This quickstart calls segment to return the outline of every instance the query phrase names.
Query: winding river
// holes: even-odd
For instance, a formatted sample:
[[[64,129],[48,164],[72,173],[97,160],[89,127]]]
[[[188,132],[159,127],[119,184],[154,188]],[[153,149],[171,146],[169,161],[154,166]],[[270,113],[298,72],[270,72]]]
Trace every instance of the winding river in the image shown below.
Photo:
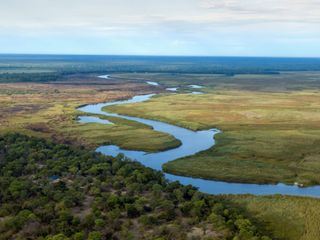
[[[108,116],[117,117],[142,123],[151,126],[154,130],[170,134],[183,143],[179,147],[165,151],[154,153],[148,153],[141,151],[135,151],[122,149],[115,145],[101,146],[96,151],[107,155],[116,156],[121,153],[128,157],[137,161],[148,167],[158,170],[162,170],[162,165],[167,162],[180,158],[192,155],[210,148],[215,144],[214,136],[221,131],[214,129],[199,131],[193,131],[163,122],[128,116],[118,114],[104,111],[101,109],[107,106],[143,102],[148,100],[155,95],[153,94],[136,96],[128,100],[103,103],[87,105],[79,108],[80,111],[91,114],[98,114]],[[301,196],[307,196],[320,197],[320,186],[301,188],[297,186],[287,185],[279,183],[275,185],[269,184],[254,184],[232,183],[188,177],[178,176],[165,173],[165,177],[172,181],[178,181],[185,185],[192,185],[196,187],[202,192],[212,194],[247,194],[262,195],[281,194]],[[80,117],[81,123],[89,123],[112,124],[111,122],[94,117]],[[245,168],[243,173],[245,174]]]

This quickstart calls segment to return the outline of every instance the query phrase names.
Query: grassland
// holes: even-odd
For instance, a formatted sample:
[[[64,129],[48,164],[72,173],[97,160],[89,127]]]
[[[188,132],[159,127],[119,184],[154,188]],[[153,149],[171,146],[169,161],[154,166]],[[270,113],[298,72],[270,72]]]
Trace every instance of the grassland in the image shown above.
[[[198,84],[206,87],[200,90],[208,94],[202,95],[182,94],[164,95],[153,98],[148,102],[114,107],[110,109],[119,113],[160,120],[195,130],[206,129],[217,127],[224,132],[216,136],[217,145],[213,148],[193,156],[168,163],[164,167],[165,171],[181,175],[192,176],[238,182],[246,182],[269,183],[283,182],[291,184],[297,182],[307,185],[319,184],[320,154],[320,96],[319,73],[312,73],[288,73],[272,76],[258,76],[254,75],[227,77],[220,75],[180,75],[176,76],[159,74],[150,74],[118,75],[124,78],[133,79],[139,82],[148,79],[161,83],[160,87],[180,87],[180,93],[190,92],[188,84]],[[245,196],[234,195],[221,197],[247,210],[267,231],[273,233],[274,239],[289,240],[309,240],[320,239],[320,203],[319,199],[282,196]]]
[[[196,155],[168,163],[164,166],[165,170],[175,174],[236,182],[271,183],[282,182],[292,184],[296,182],[305,185],[320,184],[320,165],[319,161],[320,153],[320,98],[319,91],[306,84],[307,89],[296,91],[290,90],[273,92],[257,90],[245,90],[234,87],[225,88],[225,84],[220,84],[215,88],[207,87],[207,94],[201,95],[184,94],[164,95],[143,103],[110,107],[111,110],[119,113],[159,120],[179,125],[194,130],[216,128],[222,129],[223,133],[217,136],[217,144],[214,148]],[[250,87],[254,89],[259,89],[260,85]],[[289,87],[296,88],[298,84],[293,84]],[[242,174],[245,168],[247,174]],[[313,81],[313,85],[318,84]]]
[[[66,82],[46,83],[47,84],[33,83],[0,84],[0,110],[1,114],[0,123],[0,133],[16,131],[27,134],[54,139],[60,142],[69,143],[75,143],[90,147],[94,147],[104,143],[111,144],[116,144],[127,149],[137,149],[147,151],[158,151],[177,146],[181,143],[171,136],[166,134],[154,131],[148,126],[130,121],[127,121],[116,118],[109,119],[114,123],[113,125],[91,124],[81,124],[77,122],[77,117],[83,114],[75,109],[82,104],[110,101],[117,99],[128,98],[140,93],[146,93],[150,92],[149,86],[140,84],[117,82],[98,80],[94,77],[89,76],[81,77],[77,76],[70,79]]]
[[[264,75],[250,74],[243,74],[231,76],[224,74],[174,74],[152,73],[138,74],[140,73],[131,73],[113,74],[113,77],[126,80],[127,81],[144,82],[148,80],[157,82],[160,84],[159,88],[174,87],[178,87],[178,93],[186,93],[194,91],[188,87],[191,85],[200,85],[206,87],[200,90],[208,93],[220,90],[235,90],[252,91],[275,92],[300,91],[301,90],[313,90],[320,89],[319,72],[286,72],[279,74]]]
[[[290,240],[313,240],[320,239],[320,203],[319,199],[296,197],[282,196],[228,196],[223,198],[231,200],[230,201],[243,207],[263,225],[264,225],[268,232],[272,232],[275,239]]]
[[[295,72],[276,75],[238,75],[232,76],[200,74],[114,74],[116,81],[103,81],[92,76],[79,74],[67,79],[56,80],[55,83],[37,84],[30,83],[0,84],[0,134],[6,132],[19,132],[53,139],[59,142],[84,145],[91,148],[104,143],[113,143],[125,148],[154,151],[172,147],[178,144],[172,137],[153,131],[144,125],[115,118],[108,118],[115,125],[87,124],[79,124],[76,120],[80,113],[75,110],[78,105],[127,98],[137,94],[144,94],[156,91],[162,92],[166,87],[179,87],[179,94],[175,95],[164,94],[146,103],[117,107],[111,110],[133,115],[161,120],[196,130],[217,127],[223,131],[217,138],[217,144],[214,148],[191,157],[175,161],[166,165],[165,170],[184,175],[222,179],[228,181],[257,182],[283,182],[292,183],[296,181],[306,185],[319,184],[319,160],[320,156],[319,125],[319,96],[320,82],[319,73],[308,72],[296,73]],[[264,225],[267,231],[274,233],[275,239],[290,240],[309,240],[320,239],[320,203],[319,199],[278,196],[220,196],[225,200],[229,200],[231,204],[247,210],[258,223]],[[191,84],[203,85],[206,95],[198,95],[184,94],[193,91],[187,86]],[[158,87],[147,86],[144,82],[151,79],[162,84]]]

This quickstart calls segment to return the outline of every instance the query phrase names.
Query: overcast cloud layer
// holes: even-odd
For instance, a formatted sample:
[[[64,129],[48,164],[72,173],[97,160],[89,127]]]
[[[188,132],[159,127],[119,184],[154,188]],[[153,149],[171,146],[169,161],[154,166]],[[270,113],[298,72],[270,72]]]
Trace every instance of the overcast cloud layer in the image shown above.
[[[124,54],[173,55],[204,55],[283,56],[309,56],[320,57],[320,0],[170,0],[49,0],[0,0],[0,53],[47,53]]]

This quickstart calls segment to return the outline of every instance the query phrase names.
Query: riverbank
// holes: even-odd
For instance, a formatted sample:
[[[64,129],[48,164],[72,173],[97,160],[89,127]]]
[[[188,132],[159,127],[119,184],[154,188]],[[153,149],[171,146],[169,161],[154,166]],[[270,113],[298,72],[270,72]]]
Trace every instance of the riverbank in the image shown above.
[[[204,152],[214,146],[215,142],[213,138],[220,131],[214,130],[192,131],[187,129],[168,124],[163,122],[129,116],[103,111],[107,107],[141,103],[149,100],[155,95],[152,94],[148,95],[136,96],[128,100],[91,105],[89,105],[78,110],[88,113],[95,114],[99,114],[110,117],[116,117],[145,124],[151,126],[155,131],[164,132],[176,138],[182,143],[180,147],[166,151],[147,154],[142,151],[134,151],[122,148],[116,145],[100,146],[97,151],[107,155],[116,156],[122,154],[143,164],[156,170],[162,170],[163,164],[168,164],[173,161],[180,158],[179,162],[184,160],[181,158],[192,156],[198,153]],[[282,194],[320,197],[320,186],[309,187],[301,189],[297,185],[292,186],[281,184],[274,185],[270,184],[257,184],[235,183],[231,183],[211,180],[199,179],[188,177],[166,174],[167,178],[172,181],[179,181],[185,185],[193,185],[203,192],[213,194],[252,194],[259,195]],[[230,179],[225,180],[230,182]]]
[[[231,183],[195,179],[188,177],[177,176],[169,174],[165,174],[166,178],[172,181],[176,180],[185,185],[192,185],[198,187],[200,191],[216,194],[222,193],[228,195],[221,195],[220,198],[228,201],[232,204],[236,204],[240,208],[242,208],[249,212],[254,217],[255,221],[262,225],[267,231],[272,232],[273,236],[278,239],[301,240],[301,239],[308,240],[318,239],[320,235],[320,222],[317,220],[320,215],[319,208],[319,200],[302,197],[294,197],[277,195],[269,196],[262,196],[242,195],[246,192],[250,192],[257,195],[264,194],[273,194],[277,193],[299,195],[319,196],[319,187],[301,189],[296,186],[276,185],[233,184]],[[96,150],[108,155],[115,155],[122,153],[139,161],[146,165],[153,164],[155,159],[142,162],[141,157],[146,156],[143,152],[133,151],[126,151],[121,149],[116,146],[104,146]],[[243,194],[241,195],[230,195],[230,193],[237,194]],[[158,162],[157,166],[160,167]],[[160,165],[164,162],[162,161]]]
[[[217,127],[224,132],[217,136],[217,145],[207,151],[175,161],[167,163],[165,167],[166,171],[180,175],[235,182],[258,183],[277,183],[296,184],[300,186],[311,186],[320,184],[320,165],[317,160],[319,156],[320,127],[319,122],[320,94],[316,91],[309,91],[305,90],[283,93],[258,92],[252,91],[219,91],[200,95],[180,94],[159,96],[147,102],[131,105],[116,106],[108,107],[109,111],[150,119],[158,120],[195,130]],[[246,174],[243,174],[243,169],[246,169]]]
[[[179,146],[180,143],[170,136],[159,132],[155,132],[148,126],[134,122],[116,118],[105,119],[114,121],[114,125],[107,125],[91,123],[89,124],[82,124],[77,122],[78,117],[83,113],[76,110],[78,106],[121,99],[126,99],[139,94],[145,94],[150,93],[151,89],[147,84],[128,83],[118,80],[107,79],[94,77],[90,75],[79,75],[54,83],[14,83],[0,84],[0,110],[1,114],[0,123],[0,133],[5,133],[15,131],[26,134],[30,136],[35,136],[52,140],[56,142],[76,145],[80,145],[89,149],[93,149],[101,145],[106,144],[114,143],[130,149],[138,149],[148,152],[153,152],[170,149]]]

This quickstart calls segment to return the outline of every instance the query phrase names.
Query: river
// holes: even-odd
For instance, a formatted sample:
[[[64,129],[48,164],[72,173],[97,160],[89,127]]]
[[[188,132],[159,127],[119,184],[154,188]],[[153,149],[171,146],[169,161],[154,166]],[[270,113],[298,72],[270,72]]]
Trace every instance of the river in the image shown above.
[[[143,102],[148,100],[155,95],[153,94],[136,96],[128,100],[86,105],[77,109],[83,112],[91,114],[98,114],[108,116],[117,117],[142,123],[151,126],[154,130],[170,134],[182,142],[179,147],[165,151],[153,153],[148,153],[141,151],[135,151],[122,149],[115,145],[101,146],[96,151],[107,155],[116,156],[121,153],[130,158],[139,162],[148,167],[158,170],[162,170],[162,165],[167,162],[180,158],[195,154],[213,147],[215,143],[214,136],[221,132],[217,129],[213,129],[200,131],[194,131],[163,122],[118,114],[104,111],[101,109],[107,106]],[[280,194],[302,196],[320,197],[320,186],[306,187],[302,188],[294,185],[276,184],[254,184],[234,183],[179,176],[165,173],[165,177],[172,181],[178,181],[185,185],[192,185],[196,187],[202,192],[212,194],[246,194],[263,195]],[[110,122],[96,117],[85,118],[80,117],[82,123],[91,123],[110,124]],[[244,168],[243,174],[246,173]]]

